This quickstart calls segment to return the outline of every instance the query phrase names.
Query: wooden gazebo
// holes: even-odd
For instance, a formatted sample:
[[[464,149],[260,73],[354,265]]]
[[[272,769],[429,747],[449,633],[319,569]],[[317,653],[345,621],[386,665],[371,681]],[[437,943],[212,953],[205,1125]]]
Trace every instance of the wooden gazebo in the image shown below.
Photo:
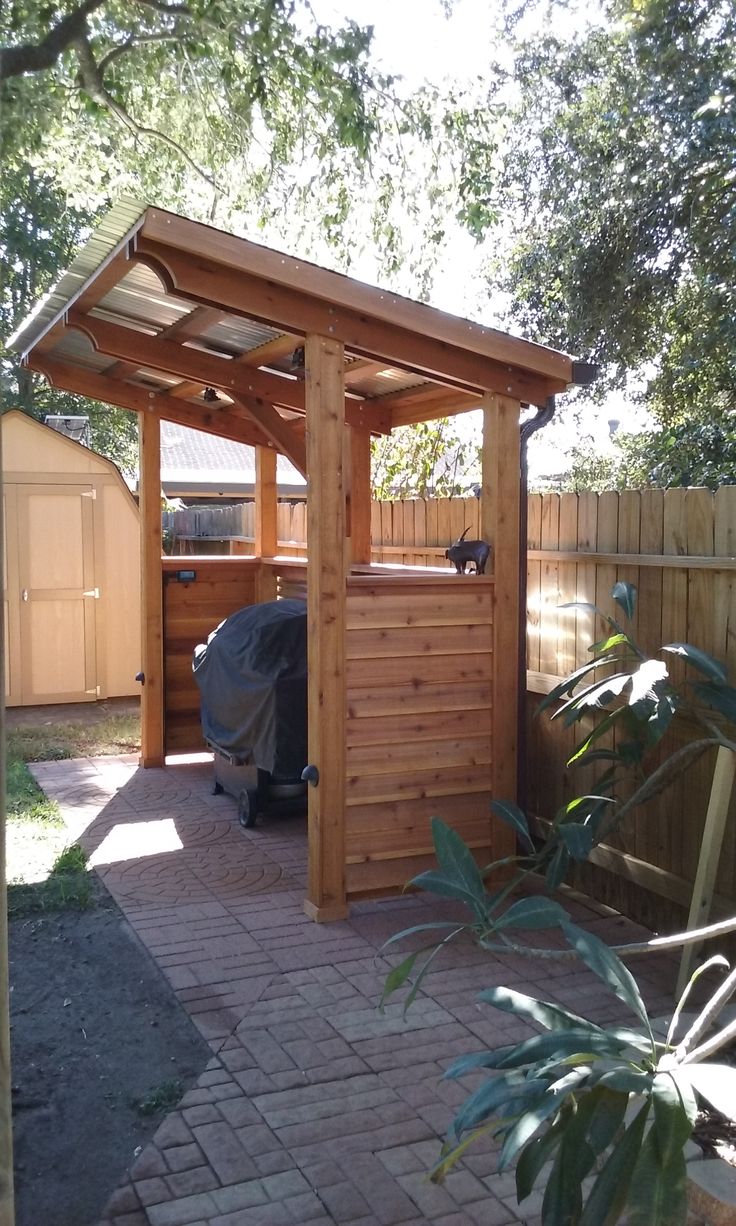
[[[483,861],[511,850],[512,835],[491,816],[489,799],[515,797],[519,624],[520,403],[541,406],[573,380],[573,361],[560,353],[447,314],[165,211],[126,201],[116,205],[58,285],[10,340],[30,369],[43,373],[53,386],[138,412],[141,438],[142,607],[142,766],[162,766],[169,751],[196,747],[196,707],[189,667],[192,647],[224,616],[242,605],[307,588],[309,629],[309,760],[319,769],[319,786],[309,789],[309,882],[306,909],[318,921],[343,917],[350,899],[394,891],[430,861],[429,818],[436,813],[455,826]],[[370,565],[370,439],[397,426],[483,408],[482,535],[493,544],[492,573],[484,576]],[[257,448],[256,557],[197,560],[193,575],[161,555],[160,420],[169,420],[253,445]],[[284,453],[308,480],[308,561],[276,558],[276,453]]]

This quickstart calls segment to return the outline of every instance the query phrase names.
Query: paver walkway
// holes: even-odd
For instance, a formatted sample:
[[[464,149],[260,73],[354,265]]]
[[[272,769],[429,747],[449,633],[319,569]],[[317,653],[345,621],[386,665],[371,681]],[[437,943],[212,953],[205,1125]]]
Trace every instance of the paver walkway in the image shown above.
[[[130,757],[37,764],[33,771],[46,793],[59,801],[74,838],[79,838],[131,925],[150,951],[184,1007],[211,1046],[212,1058],[198,1082],[160,1127],[108,1204],[103,1226],[421,1226],[489,1226],[538,1221],[542,1192],[534,1192],[521,1208],[516,1204],[513,1173],[497,1174],[494,1146],[476,1148],[441,1187],[428,1182],[426,1172],[438,1155],[439,1141],[468,1087],[440,1080],[442,1069],[456,1056],[533,1032],[515,1019],[476,1002],[476,992],[492,984],[514,984],[605,1022],[626,1015],[596,979],[576,964],[531,962],[482,954],[469,944],[456,946],[432,975],[406,1018],[397,1004],[380,1016],[376,1007],[389,962],[379,953],[383,940],[402,928],[438,917],[438,904],[416,897],[355,905],[347,922],[316,926],[303,915],[306,856],[305,822],[273,818],[250,832],[239,828],[232,799],[211,795],[211,765],[191,763],[143,772]],[[592,903],[574,899],[569,907],[578,920],[609,940],[630,940],[642,931]],[[638,972],[654,1013],[667,1011],[673,966],[660,958],[639,963]]]

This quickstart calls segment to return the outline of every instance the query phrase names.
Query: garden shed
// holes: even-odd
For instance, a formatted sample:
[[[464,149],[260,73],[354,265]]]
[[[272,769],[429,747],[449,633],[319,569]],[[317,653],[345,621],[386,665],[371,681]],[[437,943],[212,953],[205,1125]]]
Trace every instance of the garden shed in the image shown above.
[[[513,849],[513,834],[490,814],[490,797],[513,799],[516,790],[519,639],[520,519],[520,404],[544,407],[575,380],[575,362],[564,354],[458,318],[160,209],[125,201],[115,206],[59,284],[9,342],[52,385],[135,411],[140,420],[143,620],[142,765],[162,765],[167,753],[200,745],[190,651],[223,617],[241,606],[283,595],[307,594],[309,630],[309,758],[320,780],[309,792],[309,877],[306,910],[319,921],[345,916],[350,900],[396,890],[431,861],[430,816],[439,814],[459,831],[483,862]],[[481,533],[493,546],[492,573],[481,575],[370,564],[370,440],[394,427],[478,408],[484,412]],[[256,446],[256,556],[197,560],[190,570],[160,554],[160,424],[164,419]],[[291,560],[276,556],[276,457],[280,452],[307,478],[307,559]]]
[[[16,409],[1,416],[6,570],[5,581],[5,615],[6,703],[11,706],[90,701],[138,693],[135,677],[140,668],[140,537],[138,508],[117,467],[106,458]]]

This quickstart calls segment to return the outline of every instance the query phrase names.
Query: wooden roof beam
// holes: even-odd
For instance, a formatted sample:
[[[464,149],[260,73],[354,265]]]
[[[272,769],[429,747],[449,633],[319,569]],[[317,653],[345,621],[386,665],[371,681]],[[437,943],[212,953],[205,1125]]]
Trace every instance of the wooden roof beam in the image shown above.
[[[135,412],[153,412],[162,419],[251,446],[273,446],[272,441],[251,418],[240,411],[195,406],[146,389],[62,362],[52,357],[31,352],[27,360],[27,367],[45,376],[52,386]]]
[[[466,391],[496,391],[536,405],[543,405],[548,397],[566,389],[566,379],[538,375],[463,348],[317,298],[306,291],[283,286],[235,268],[230,268],[138,235],[136,239],[136,254],[150,264],[176,296],[207,305],[219,305],[230,313],[302,334],[312,332],[340,339],[350,351],[433,378]]]
[[[299,437],[289,422],[280,416],[274,406],[261,399],[253,397],[234,397],[234,403],[243,409],[252,418],[280,452],[286,456],[306,480],[307,474],[306,445],[304,439]]]
[[[258,396],[303,412],[305,404],[304,386],[301,382],[254,370],[242,371],[234,360],[217,356],[198,348],[183,345],[131,328],[72,311],[68,317],[68,326],[83,332],[97,351],[112,357],[136,363],[137,368],[145,367],[192,381],[195,387],[212,386],[231,395]]]
[[[300,344],[300,338],[287,333],[286,335],[274,338],[253,350],[249,350],[231,359],[239,365],[251,367],[259,367],[269,361],[281,357],[290,352]],[[172,394],[176,396],[182,395],[186,397],[192,394],[201,392],[206,385],[192,381],[186,381],[173,390]],[[213,308],[197,307],[197,311],[213,310]],[[220,317],[228,312],[219,312]],[[199,337],[204,343],[205,338]]]
[[[236,360],[246,366],[258,366],[265,365],[290,353],[303,344],[302,338],[297,335],[287,333],[281,336],[276,337],[255,348],[244,353]]]
[[[143,367],[184,378],[183,382],[171,390],[172,399],[189,398],[208,385],[217,388],[231,397],[253,397],[303,413],[305,409],[304,382],[244,366],[236,359],[221,358],[202,349],[182,345],[137,329],[114,324],[90,315],[81,315],[72,310],[67,318],[68,326],[83,332],[97,351],[126,362],[125,373],[131,365],[135,371]],[[376,406],[375,411],[367,401],[346,400],[345,419],[350,424],[363,426],[377,433],[389,433],[391,428],[391,412]]]
[[[222,318],[225,312],[209,307],[197,306],[185,316],[176,321],[157,334],[160,339],[175,339],[182,340],[200,336],[202,332]],[[107,373],[110,377],[123,378],[134,373],[139,369],[139,364],[135,362],[128,362],[120,360]]]
[[[346,365],[344,372],[344,381],[347,386],[378,374],[383,371],[391,367],[386,361],[378,361],[368,358],[358,358]]]

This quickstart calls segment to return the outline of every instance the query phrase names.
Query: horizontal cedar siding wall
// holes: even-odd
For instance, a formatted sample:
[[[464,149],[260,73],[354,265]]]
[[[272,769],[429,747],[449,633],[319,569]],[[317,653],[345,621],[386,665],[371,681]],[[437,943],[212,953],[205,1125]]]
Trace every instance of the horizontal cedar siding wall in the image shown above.
[[[347,607],[347,698],[346,877],[349,897],[399,887],[433,862],[429,819],[435,814],[453,825],[485,861],[491,852],[490,777],[492,734],[492,581],[487,578],[414,578],[349,579]]]
[[[241,608],[254,603],[257,564],[242,558],[195,558],[188,560],[167,558],[163,560],[164,592],[165,745],[166,753],[197,752],[205,748],[201,733],[199,691],[192,673],[192,654],[196,645],[206,641],[207,637],[224,618]],[[191,568],[196,572],[195,582],[183,583],[176,581],[176,571]]]

